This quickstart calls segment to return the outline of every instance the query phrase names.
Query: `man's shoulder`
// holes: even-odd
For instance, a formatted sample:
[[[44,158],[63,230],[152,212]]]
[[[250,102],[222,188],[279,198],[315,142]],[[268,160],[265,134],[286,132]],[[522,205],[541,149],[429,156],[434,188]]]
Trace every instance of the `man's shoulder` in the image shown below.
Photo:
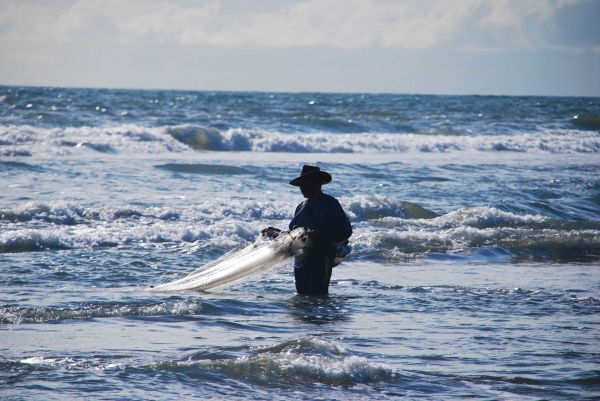
[[[307,202],[312,205],[313,205],[313,207],[321,208],[322,207],[327,207],[333,203],[333,202],[337,202],[337,201],[334,197],[327,194],[323,193],[323,195],[319,200],[311,202]]]
[[[328,201],[336,201],[338,200],[334,197],[328,194],[325,194],[324,192],[324,198]]]
[[[342,207],[341,206],[339,202],[336,198],[332,196],[327,194],[323,194],[324,196],[316,202],[314,203],[313,207],[317,209],[327,210],[332,211]]]
[[[325,196],[325,198],[328,204],[339,204],[339,203],[338,199],[330,195],[326,194],[324,194]]]

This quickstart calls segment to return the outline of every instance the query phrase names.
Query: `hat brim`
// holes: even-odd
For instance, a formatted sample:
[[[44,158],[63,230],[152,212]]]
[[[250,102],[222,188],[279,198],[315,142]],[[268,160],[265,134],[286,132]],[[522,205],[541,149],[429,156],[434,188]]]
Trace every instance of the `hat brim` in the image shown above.
[[[313,171],[308,173],[294,179],[289,182],[290,185],[295,186],[299,186],[302,181],[308,180],[313,181],[313,180],[317,181],[321,180],[321,185],[329,184],[332,180],[332,176],[328,173],[324,171]]]

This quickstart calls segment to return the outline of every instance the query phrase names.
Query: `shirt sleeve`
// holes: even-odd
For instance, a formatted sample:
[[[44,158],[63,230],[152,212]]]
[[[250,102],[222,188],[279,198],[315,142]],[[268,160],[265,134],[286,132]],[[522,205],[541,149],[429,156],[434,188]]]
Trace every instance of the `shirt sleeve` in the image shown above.
[[[352,234],[352,227],[348,217],[341,206],[338,200],[332,197],[331,196],[330,202],[330,206],[332,221],[332,226],[328,229],[326,234],[329,241],[336,243],[346,241]]]
[[[294,217],[292,219],[289,224],[289,229],[291,232],[294,228],[294,227],[298,225],[297,222],[297,217],[300,210],[303,204],[304,203],[300,203],[296,208],[294,213]]]

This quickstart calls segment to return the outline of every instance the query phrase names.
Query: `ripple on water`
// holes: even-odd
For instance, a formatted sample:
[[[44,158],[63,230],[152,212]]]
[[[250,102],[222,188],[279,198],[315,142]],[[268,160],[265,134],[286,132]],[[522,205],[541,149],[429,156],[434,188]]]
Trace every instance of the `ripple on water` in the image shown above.
[[[0,308],[0,324],[6,324],[45,323],[71,319],[78,320],[84,320],[97,318],[116,317],[141,316],[195,315],[202,311],[202,304],[197,300],[192,299],[178,302],[164,302],[148,305],[133,305],[129,304],[107,305],[87,305],[72,307],[55,308],[50,307],[46,308],[34,308],[10,307]]]

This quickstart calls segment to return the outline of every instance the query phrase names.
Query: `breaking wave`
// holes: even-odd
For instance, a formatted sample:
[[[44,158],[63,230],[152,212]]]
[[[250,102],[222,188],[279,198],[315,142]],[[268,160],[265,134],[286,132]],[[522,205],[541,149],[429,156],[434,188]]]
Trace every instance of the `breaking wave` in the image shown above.
[[[600,133],[594,131],[572,130],[557,130],[538,133],[526,133],[510,135],[445,135],[439,131],[407,133],[296,133],[290,134],[263,130],[235,129],[222,130],[191,125],[152,127],[127,124],[115,127],[47,128],[11,125],[0,127],[0,154],[4,156],[30,156],[34,154],[67,155],[86,151],[106,153],[123,151],[141,153],[180,152],[196,150],[307,153],[352,153],[443,152],[515,152],[565,154],[574,153],[600,153]]]
[[[242,200],[214,199],[201,204],[184,207],[145,207],[130,205],[98,207],[87,207],[67,202],[30,202],[19,206],[0,209],[0,216],[3,229],[0,235],[0,252],[27,252],[57,249],[112,247],[136,248],[169,246],[177,244],[185,249],[212,247],[227,250],[253,242],[265,226],[275,226],[285,229],[292,216],[295,205],[283,201],[265,202]],[[362,196],[339,198],[354,227],[354,234],[351,240],[354,250],[348,259],[373,257],[393,260],[409,256],[425,257],[432,252],[466,252],[489,247],[501,247],[508,255],[555,259],[599,258],[600,254],[600,223],[556,220],[542,215],[519,214],[483,206],[461,209],[443,215],[439,215],[418,205],[378,195]]]
[[[323,383],[331,385],[349,385],[357,383],[369,383],[387,380],[395,376],[393,369],[384,363],[374,362],[364,357],[353,355],[348,355],[344,349],[334,342],[309,337],[290,341],[280,344],[255,350],[252,355],[229,359],[208,359],[196,360],[192,357],[186,361],[169,361],[153,364],[151,368],[162,370],[179,370],[187,368],[197,368],[209,370],[217,370],[226,376],[239,380],[255,380],[268,382],[273,381],[291,384],[295,383],[299,380],[316,383]]]
[[[11,362],[2,362],[14,366],[19,364],[32,365],[41,365],[47,368],[67,368],[71,370],[148,370],[156,372],[172,372],[178,374],[199,370],[211,371],[228,379],[239,381],[246,381],[270,383],[275,382],[285,385],[294,385],[300,380],[304,382],[340,386],[344,386],[362,383],[372,383],[390,380],[397,375],[391,366],[356,355],[348,355],[346,350],[335,342],[311,337],[306,337],[269,346],[247,350],[248,355],[235,358],[221,358],[214,356],[208,358],[202,353],[192,355],[185,360],[169,360],[153,362],[148,364],[132,364],[123,360],[98,357],[90,359],[74,358],[49,358],[41,356],[28,357]]]

